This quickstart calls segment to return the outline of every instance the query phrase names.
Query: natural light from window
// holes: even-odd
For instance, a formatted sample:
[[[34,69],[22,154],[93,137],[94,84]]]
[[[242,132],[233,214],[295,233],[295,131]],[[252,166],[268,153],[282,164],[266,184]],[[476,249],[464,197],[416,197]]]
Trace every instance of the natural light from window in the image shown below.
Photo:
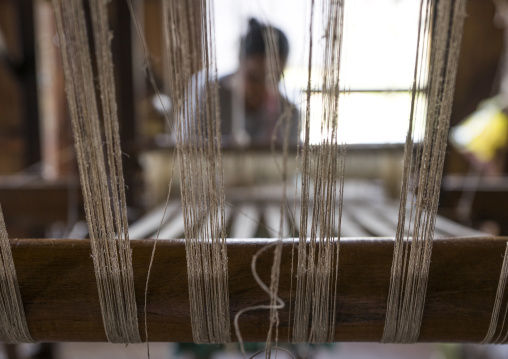
[[[415,63],[419,2],[412,0],[354,0],[347,3],[341,74],[341,87],[347,92],[340,98],[339,125],[342,140],[349,144],[368,144],[401,143],[405,141],[411,104],[411,87]],[[281,90],[285,91],[289,99],[304,113],[306,104],[304,91],[307,85],[310,0],[259,0],[249,1],[227,0],[215,0],[216,47],[219,77],[234,72],[238,66],[239,40],[246,30],[248,19],[253,16],[262,22],[272,24],[286,33],[290,44],[290,53]],[[323,15],[321,11],[321,0],[316,0],[313,37],[314,43],[312,77],[312,88],[319,90],[322,64],[322,33]],[[321,93],[315,92],[311,99],[311,143],[319,143],[321,116]],[[416,105],[420,116],[424,113],[425,101],[421,98]]]

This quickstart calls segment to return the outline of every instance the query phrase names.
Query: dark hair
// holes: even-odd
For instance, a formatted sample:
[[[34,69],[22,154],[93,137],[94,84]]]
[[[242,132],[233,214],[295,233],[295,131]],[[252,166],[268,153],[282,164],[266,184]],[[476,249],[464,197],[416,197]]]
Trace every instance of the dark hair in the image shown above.
[[[262,24],[252,17],[249,21],[247,34],[241,39],[241,46],[240,55],[246,57],[257,55],[266,55],[265,41],[264,40],[263,32],[270,29],[274,31],[277,36],[278,42],[278,49],[280,58],[286,60],[289,53],[289,44],[286,35],[280,29]]]

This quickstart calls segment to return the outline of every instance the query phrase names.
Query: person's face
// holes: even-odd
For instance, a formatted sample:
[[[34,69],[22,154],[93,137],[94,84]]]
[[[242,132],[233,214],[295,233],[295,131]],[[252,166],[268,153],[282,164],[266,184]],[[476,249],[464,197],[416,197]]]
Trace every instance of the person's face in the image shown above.
[[[267,82],[267,68],[265,55],[256,55],[254,56],[250,56],[242,60],[240,66],[240,75],[241,75],[244,88],[245,100],[245,106],[248,111],[255,111],[261,109],[265,102],[268,95],[274,92],[273,86]],[[283,69],[286,61],[281,61],[281,69]],[[277,81],[279,80],[281,74],[277,74]]]

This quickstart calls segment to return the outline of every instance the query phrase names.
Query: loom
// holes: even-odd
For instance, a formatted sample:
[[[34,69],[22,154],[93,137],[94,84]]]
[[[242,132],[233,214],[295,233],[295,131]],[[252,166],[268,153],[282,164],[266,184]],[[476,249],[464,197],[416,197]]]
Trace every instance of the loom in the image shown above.
[[[488,331],[494,300],[499,292],[499,280],[507,239],[502,237],[487,237],[482,233],[439,217],[436,221],[434,241],[421,327],[417,342],[481,342]],[[91,242],[86,239],[11,239],[10,243],[22,300],[30,333],[35,341],[107,341],[91,254]],[[381,198],[366,197],[356,203],[345,198],[338,270],[335,327],[333,341],[380,342],[383,337],[395,240],[389,230],[397,228],[397,217],[385,214],[398,212],[398,203]],[[155,240],[138,238],[154,238],[161,223],[162,228],[155,253],[147,293],[146,315],[150,341],[173,342],[190,342],[195,339],[191,328],[185,240],[169,239],[184,235],[180,200],[171,198],[167,207],[158,209],[130,226],[134,288],[140,337],[145,341],[144,296],[148,271]],[[287,238],[292,231],[288,224],[281,236],[275,229],[282,218],[278,211],[283,189],[280,185],[247,189],[239,187],[225,188],[226,195],[240,210],[237,214],[226,208],[225,215],[233,236],[227,240],[229,287],[229,315],[231,329],[236,314],[244,308],[266,304],[270,299],[252,279],[251,260],[256,252],[279,237],[282,250],[278,294],[287,305],[295,298],[296,278],[291,261],[296,240]],[[239,320],[243,338],[247,341],[264,341],[269,327],[269,311],[258,310],[243,315]],[[287,306],[278,310],[279,341],[292,341],[292,321]],[[264,216],[271,239],[248,238],[258,230],[240,212],[247,212],[258,219]],[[265,283],[270,283],[273,254],[264,253],[257,260],[258,273]],[[298,203],[299,213],[304,209],[297,197],[290,197],[287,203]],[[235,333],[231,330],[231,341],[237,341]],[[161,214],[166,211],[168,215],[161,221]],[[503,313],[506,307],[505,302],[500,308]],[[286,225],[290,218],[283,218]]]

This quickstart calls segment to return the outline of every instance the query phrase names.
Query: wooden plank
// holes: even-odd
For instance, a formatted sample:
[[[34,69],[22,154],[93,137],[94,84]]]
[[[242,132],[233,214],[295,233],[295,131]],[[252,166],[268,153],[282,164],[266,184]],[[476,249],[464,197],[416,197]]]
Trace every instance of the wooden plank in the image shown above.
[[[83,240],[22,239],[11,241],[13,255],[30,331],[35,339],[41,341],[105,341],[89,241]],[[419,342],[480,342],[488,328],[507,238],[475,238],[445,239],[434,242],[423,320]],[[393,239],[343,239],[341,243],[335,340],[377,342],[382,337],[393,252]],[[173,342],[187,342],[192,340],[189,313],[188,291],[184,242],[180,240],[160,240],[156,252],[148,292],[148,320],[150,341]],[[269,298],[256,284],[250,271],[252,255],[270,240],[251,240],[228,240],[228,257],[231,321],[239,310],[249,306],[269,303]],[[154,240],[132,240],[131,244],[140,333],[144,336],[143,300],[148,266]],[[279,339],[287,342],[289,298],[295,299],[295,286],[290,290],[292,238],[284,241],[280,278],[279,294],[287,306],[279,312]],[[268,312],[259,310],[242,316],[239,322],[245,341],[261,341],[266,339]],[[268,251],[259,258],[257,266],[260,276],[265,282],[269,280],[273,255]]]
[[[486,234],[479,231],[454,222],[442,216],[437,216],[435,226],[435,237],[479,237],[486,236]],[[398,209],[397,204],[383,203],[377,203],[372,205],[369,209],[378,211],[380,216],[383,217],[396,228],[398,220]],[[410,222],[406,220],[405,228],[407,233]]]
[[[288,218],[285,216],[282,229],[282,233],[280,233],[281,211],[280,205],[272,204],[268,204],[264,209],[263,213],[263,217],[265,221],[267,228],[271,238],[280,238],[282,235],[282,238],[288,237],[290,232],[289,229]]]
[[[351,216],[347,211],[347,206],[343,206],[341,224],[341,237],[366,237],[369,235],[366,230],[359,225],[357,223]],[[339,213],[336,209],[336,217],[335,222],[338,227],[339,219]]]
[[[174,216],[161,228],[159,236],[160,239],[168,239],[183,238],[185,230],[184,215],[181,206],[178,206],[174,212]],[[226,207],[224,212],[226,225],[231,217],[232,211],[230,208]],[[209,221],[211,216],[207,215],[206,218],[195,225],[201,225],[206,222],[203,220]],[[157,234],[157,230],[151,237],[151,238],[155,238]]]
[[[235,209],[236,214],[234,217],[231,228],[231,232],[230,236],[233,238],[251,238],[255,236],[258,226],[260,218],[260,214],[259,210],[255,204],[244,204]]]
[[[390,224],[387,220],[383,218],[371,207],[369,203],[348,203],[344,204],[351,216],[357,220],[359,224],[373,235],[382,237],[383,236],[394,236],[396,232],[396,225]]]
[[[158,207],[148,213],[142,217],[130,226],[129,227],[129,235],[131,239],[141,239],[150,237],[152,234],[156,234],[161,223],[162,218],[164,215],[164,220],[161,225],[163,225],[169,221],[172,218],[176,211],[180,209],[180,201],[176,200],[169,202],[166,210],[165,204]]]
[[[174,217],[169,220],[161,229],[159,235],[159,239],[167,239],[182,238],[185,230],[184,219],[182,208],[179,206]],[[151,238],[155,238],[157,234],[157,230],[151,237]]]
[[[344,204],[343,209],[341,227],[341,237],[368,237],[370,233],[363,228],[358,223],[349,213],[349,204]],[[295,215],[295,222],[298,230],[300,230],[300,223],[301,207],[297,204]],[[339,214],[338,209],[336,209],[335,216],[335,225],[338,226],[339,220]],[[310,226],[308,226],[307,231],[307,236],[310,236]],[[309,218],[311,218],[312,208],[309,208]],[[318,232],[319,230],[319,224],[318,226]]]
[[[378,212],[378,216],[384,219],[393,226],[393,231],[391,235],[395,234],[398,223],[399,204],[394,202],[390,203],[386,202],[384,203],[376,203],[371,205],[372,209]],[[441,226],[436,223],[434,234],[434,238],[453,237],[461,236],[466,237],[473,236],[474,231],[472,230],[465,235],[464,228],[460,228],[462,233],[456,233],[444,231]],[[411,220],[410,220],[409,216],[411,213],[414,219],[414,209],[412,212],[408,205],[406,212],[407,217],[405,223],[404,227],[405,231],[404,236],[411,236],[414,226],[414,220]],[[481,235],[485,237],[485,234]]]
[[[464,237],[466,236],[471,237],[479,237],[486,236],[486,234],[480,231],[468,227],[452,221],[442,216],[437,216],[436,221],[436,229],[444,233],[446,237],[451,237],[455,236]]]

